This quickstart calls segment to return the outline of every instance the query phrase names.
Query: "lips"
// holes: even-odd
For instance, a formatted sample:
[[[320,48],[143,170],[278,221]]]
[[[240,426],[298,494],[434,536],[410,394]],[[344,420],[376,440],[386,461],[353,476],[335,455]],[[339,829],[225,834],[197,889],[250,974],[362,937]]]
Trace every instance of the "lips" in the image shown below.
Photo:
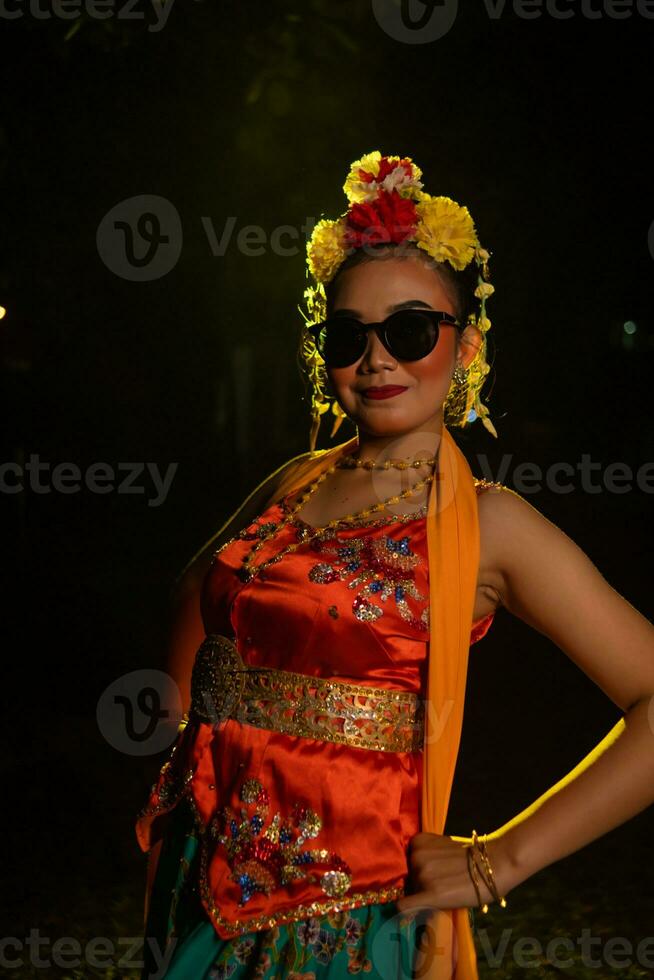
[[[406,386],[386,386],[378,387],[372,386],[363,390],[362,394],[366,397],[377,399],[392,397],[401,393],[407,390]]]

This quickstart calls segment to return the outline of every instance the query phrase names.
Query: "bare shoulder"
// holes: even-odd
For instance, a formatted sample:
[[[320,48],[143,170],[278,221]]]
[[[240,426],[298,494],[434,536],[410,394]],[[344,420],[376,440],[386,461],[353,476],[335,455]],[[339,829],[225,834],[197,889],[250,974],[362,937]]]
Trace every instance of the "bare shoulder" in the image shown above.
[[[523,618],[528,618],[517,601],[516,586],[519,578],[555,571],[551,564],[589,561],[571,538],[517,492],[502,484],[477,479],[480,544],[480,581],[495,593],[498,603]]]

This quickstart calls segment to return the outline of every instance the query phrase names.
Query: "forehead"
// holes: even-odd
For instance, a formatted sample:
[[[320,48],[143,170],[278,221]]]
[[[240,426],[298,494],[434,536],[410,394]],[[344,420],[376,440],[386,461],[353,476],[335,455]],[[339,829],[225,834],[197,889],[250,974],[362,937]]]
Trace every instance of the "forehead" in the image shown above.
[[[436,310],[453,311],[452,297],[437,269],[429,266],[419,258],[408,257],[403,259],[393,258],[370,259],[342,273],[335,284],[333,299],[333,309],[347,308],[353,313],[383,315],[392,307],[411,300],[418,300]]]

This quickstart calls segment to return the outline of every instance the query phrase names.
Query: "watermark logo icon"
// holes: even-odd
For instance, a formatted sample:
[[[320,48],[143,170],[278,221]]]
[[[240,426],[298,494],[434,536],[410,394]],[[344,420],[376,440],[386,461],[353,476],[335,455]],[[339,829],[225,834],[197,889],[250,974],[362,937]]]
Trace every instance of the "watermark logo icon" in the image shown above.
[[[388,917],[378,929],[372,939],[370,954],[372,964],[381,976],[392,976],[398,980],[412,980],[419,977],[426,978],[431,967],[438,963],[438,974],[445,980],[451,980],[458,957],[458,936],[453,932],[451,950],[438,942],[432,919],[437,910],[428,906],[419,906],[403,913],[398,912]]]
[[[117,203],[104,217],[97,228],[96,245],[101,259],[110,271],[124,279],[132,281],[151,281],[163,277],[175,266],[181,253],[183,236],[181,220],[178,211],[170,201],[163,197],[155,195],[138,195]]]
[[[183,713],[179,689],[170,675],[163,671],[152,669],[140,669],[121,676],[107,687],[99,699],[96,711],[97,722],[102,735],[112,747],[128,755],[141,756],[156,754],[168,748],[176,737]]]
[[[372,7],[374,16],[383,31],[395,40],[402,43],[419,44],[431,43],[445,36],[454,25],[458,12],[458,0],[373,0]]]

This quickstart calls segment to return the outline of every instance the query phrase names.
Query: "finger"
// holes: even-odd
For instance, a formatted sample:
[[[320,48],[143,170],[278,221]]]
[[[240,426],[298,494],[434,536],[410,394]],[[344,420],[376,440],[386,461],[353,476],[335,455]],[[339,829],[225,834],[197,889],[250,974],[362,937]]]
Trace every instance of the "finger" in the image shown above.
[[[414,894],[402,896],[400,899],[396,900],[396,906],[400,912],[404,912],[426,910],[434,910],[438,908],[429,892],[425,891],[421,891]]]

